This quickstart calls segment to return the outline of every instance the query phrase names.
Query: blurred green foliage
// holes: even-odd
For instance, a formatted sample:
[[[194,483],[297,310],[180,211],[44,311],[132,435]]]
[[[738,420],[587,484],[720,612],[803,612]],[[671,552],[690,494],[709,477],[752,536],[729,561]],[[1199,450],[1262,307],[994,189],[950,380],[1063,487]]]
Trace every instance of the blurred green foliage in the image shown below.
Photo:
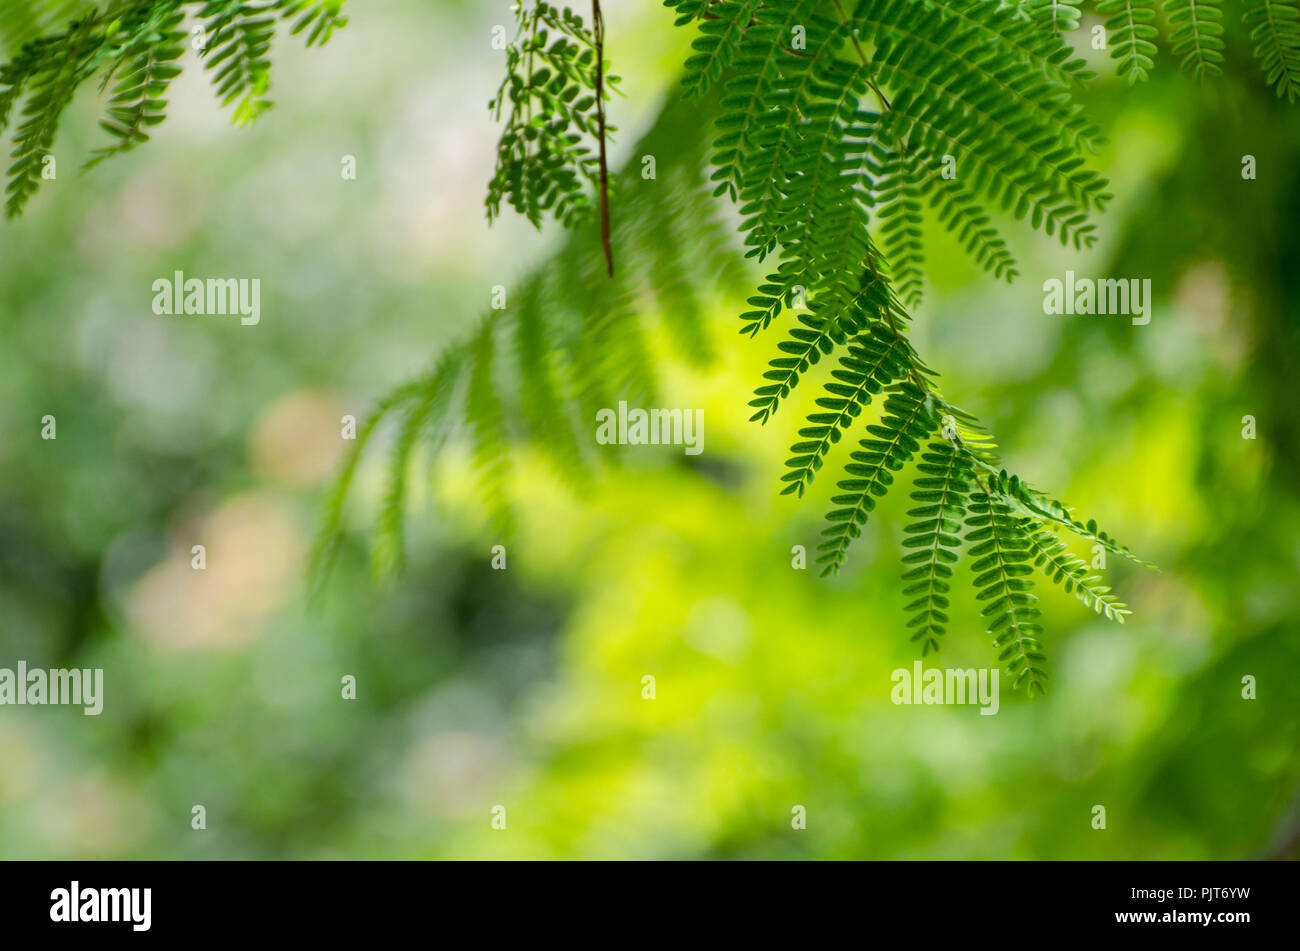
[[[914,326],[952,393],[997,429],[1005,456],[1102,519],[1163,572],[1107,566],[1134,615],[1122,629],[1084,612],[1060,589],[1041,588],[1054,680],[1045,700],[1003,693],[1001,710],[892,705],[890,673],[917,658],[904,632],[897,555],[905,502],[882,506],[847,571],[831,582],[791,568],[791,546],[815,544],[827,485],[803,503],[778,496],[776,476],[813,386],[783,422],[752,426],[745,403],[768,353],[733,332],[747,279],[711,289],[715,358],[704,371],[664,357],[661,405],[705,408],[705,454],[629,453],[621,470],[575,492],[539,456],[520,454],[509,485],[519,525],[503,572],[489,567],[494,534],[462,451],[412,467],[409,568],[388,588],[371,583],[365,535],[349,534],[318,606],[307,606],[302,573],[323,486],[341,452],[340,423],[463,338],[494,284],[520,280],[549,250],[518,221],[487,230],[480,208],[496,135],[484,106],[500,78],[488,37],[505,4],[370,4],[322,51],[285,50],[276,67],[276,111],[234,132],[195,73],[175,82],[172,116],[148,146],[80,176],[68,160],[0,241],[0,663],[105,668],[106,710],[0,707],[0,857],[378,857],[1207,858],[1297,854],[1300,719],[1299,444],[1293,413],[1300,265],[1291,232],[1300,213],[1300,122],[1267,88],[1240,44],[1228,43],[1222,79],[1200,87],[1161,60],[1149,86],[1103,78],[1086,99],[1110,139],[1100,163],[1117,197],[1084,256],[1008,226],[1023,274],[1010,288],[978,272],[940,230],[931,293]],[[651,121],[683,52],[655,4],[607,4],[608,43],[624,74],[626,142]],[[1152,323],[1043,315],[1041,282],[1065,272],[1151,279],[1158,301]],[[150,283],[173,272],[262,278],[262,323],[153,316]],[[957,604],[945,649],[926,665],[981,667],[992,663],[972,604]],[[54,154],[86,155],[97,103],[76,100]],[[352,520],[367,525],[383,491],[377,471],[362,469]],[[208,571],[190,569],[191,545],[207,545]],[[340,699],[342,676],[357,677],[358,700]],[[342,156],[357,156],[357,181],[339,176]],[[193,805],[207,807],[207,830],[190,829]],[[58,439],[39,438],[45,414],[57,417]],[[807,807],[807,830],[790,828],[794,805]],[[1241,699],[1245,675],[1258,679],[1258,700]],[[489,826],[496,804],[507,807],[507,830]],[[1096,804],[1107,807],[1106,831],[1090,827]],[[1257,178],[1242,179],[1245,154],[1257,159]]]

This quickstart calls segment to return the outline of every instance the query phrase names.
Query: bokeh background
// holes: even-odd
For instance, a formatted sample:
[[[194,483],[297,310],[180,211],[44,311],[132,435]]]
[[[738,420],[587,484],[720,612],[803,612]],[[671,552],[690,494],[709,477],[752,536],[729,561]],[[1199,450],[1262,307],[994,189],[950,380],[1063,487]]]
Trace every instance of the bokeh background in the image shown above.
[[[317,604],[307,603],[305,565],[325,486],[341,461],[340,416],[358,416],[472,330],[490,291],[542,267],[563,236],[508,218],[489,229],[481,207],[496,135],[486,108],[502,68],[489,31],[511,17],[504,1],[351,3],[351,23],[321,51],[284,36],[275,50],[274,107],[254,128],[233,129],[191,59],[153,143],[83,175],[78,167],[99,140],[93,89],[80,95],[55,144],[58,171],[19,220],[0,227],[0,665],[104,667],[106,702],[99,718],[65,707],[0,707],[0,856],[7,858],[1296,858],[1300,815],[1300,523],[1295,385],[1300,344],[1300,113],[1273,98],[1235,34],[1224,79],[1199,87],[1164,52],[1152,83],[1130,90],[1106,65],[1084,101],[1110,137],[1097,161],[1116,194],[1095,250],[1081,256],[1012,222],[1005,226],[1023,275],[1009,287],[976,270],[945,236],[931,228],[930,292],[914,323],[918,348],[944,375],[946,393],[995,428],[1008,465],[1092,515],[1161,572],[1110,561],[1107,573],[1135,615],[1121,628],[1090,614],[1061,589],[1041,587],[1051,677],[1049,696],[1031,703],[1004,688],[1001,711],[892,705],[890,672],[913,663],[898,587],[901,501],[883,505],[837,580],[791,569],[791,546],[816,544],[830,478],[802,503],[777,494],[781,462],[815,387],[765,428],[748,423],[746,402],[775,341],[734,335],[746,281],[712,287],[716,359],[702,371],[664,357],[659,405],[705,408],[705,453],[697,465],[676,451],[638,453],[580,493],[525,461],[510,487],[519,525],[504,572],[489,567],[497,537],[456,447],[411,479],[409,567],[389,585],[370,577],[366,535],[382,486],[377,455],[360,469],[341,555]],[[610,57],[624,79],[617,164],[672,91],[689,38],[654,0],[606,0]],[[151,282],[174,272],[262,278],[262,324],[153,316]],[[1041,283],[1071,268],[1079,275],[1151,278],[1157,298],[1153,321],[1043,315]],[[938,665],[987,668],[995,660],[972,603],[958,602]],[[190,546],[207,545],[207,571],[190,569]],[[358,700],[340,699],[341,676],[357,677]],[[40,440],[43,415],[57,417],[57,441]],[[342,156],[357,156],[357,181],[340,177]],[[507,806],[507,830],[490,828],[492,806]],[[193,805],[206,806],[207,830],[191,830]],[[807,829],[791,829],[792,806],[807,808]],[[1257,157],[1258,178],[1242,180],[1244,154]],[[1258,699],[1241,698],[1245,675],[1257,678]],[[656,677],[656,700],[642,700],[643,676]],[[1091,828],[1096,804],[1107,807],[1107,829]]]

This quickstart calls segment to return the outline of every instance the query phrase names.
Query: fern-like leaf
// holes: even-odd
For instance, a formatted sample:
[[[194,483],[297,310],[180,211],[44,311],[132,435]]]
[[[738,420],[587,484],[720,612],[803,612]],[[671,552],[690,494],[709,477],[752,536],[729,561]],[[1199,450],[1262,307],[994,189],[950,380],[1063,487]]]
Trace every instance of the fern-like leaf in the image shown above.
[[[947,228],[950,234],[961,243],[974,261],[997,278],[1012,281],[1019,275],[1015,258],[985,212],[963,182],[956,178],[945,179],[940,171],[935,170],[925,182],[938,222]]]
[[[456,351],[447,351],[440,360],[437,368],[420,386],[409,402],[388,463],[386,483],[377,518],[371,549],[371,565],[373,574],[380,579],[389,579],[402,570],[406,559],[404,516],[407,481],[412,455],[422,436],[430,433],[427,446],[435,454],[446,434],[445,420],[459,380],[460,363]]]
[[[1105,26],[1112,48],[1111,57],[1119,61],[1118,73],[1126,77],[1130,85],[1147,79],[1154,64],[1153,58],[1157,50],[1154,40],[1159,35],[1154,23],[1156,18],[1155,0],[1100,0],[1097,6],[1098,13],[1106,17]]]
[[[7,217],[17,218],[38,187],[61,117],[81,85],[98,76],[101,88],[113,88],[101,126],[115,141],[91,154],[88,167],[135,148],[149,139],[149,131],[164,120],[167,103],[163,97],[179,70],[186,37],[180,30],[188,7],[203,23],[203,56],[223,105],[234,105],[234,122],[249,123],[269,108],[270,46],[279,19],[297,17],[294,32],[307,31],[307,45],[319,45],[347,21],[340,14],[344,0],[116,0],[101,5],[56,2],[46,10],[78,13],[64,30],[28,40],[0,70],[0,132],[4,132],[20,102],[23,119],[14,134],[6,204]],[[48,24],[41,17],[27,17],[18,28],[21,36]],[[0,26],[10,20],[0,16]]]
[[[879,213],[881,224],[879,230],[881,246],[887,261],[895,294],[906,307],[915,308],[921,301],[923,285],[922,211],[920,181],[922,174],[915,161],[901,152],[894,152],[887,159],[877,191],[877,200],[884,206]]]
[[[816,403],[825,412],[810,414],[807,419],[811,425],[799,430],[800,440],[791,446],[792,457],[786,460],[787,472],[780,478],[787,483],[781,493],[802,495],[814,478],[831,446],[839,442],[842,433],[886,386],[906,375],[911,368],[910,349],[905,340],[879,324],[873,324],[869,330],[855,337],[839,360],[839,367],[831,372],[832,380],[824,384],[827,395],[817,398]]]
[[[834,300],[820,297],[810,302],[810,312],[796,316],[798,324],[789,331],[790,339],[778,343],[778,349],[783,355],[769,361],[770,369],[762,375],[771,382],[756,389],[754,398],[749,405],[757,408],[750,421],[766,422],[776,411],[779,404],[798,383],[803,374],[873,319],[882,319],[892,305],[889,285],[877,275],[867,275],[856,298],[841,309]]]
[[[1245,6],[1243,22],[1255,44],[1255,55],[1264,70],[1268,82],[1275,87],[1278,96],[1293,102],[1300,97],[1300,5],[1293,0],[1243,0]]]
[[[1122,556],[1143,567],[1156,568],[1154,564],[1140,559],[1127,547],[1121,544],[1105,531],[1100,528],[1094,518],[1086,521],[1075,518],[1073,510],[1064,503],[1034,489],[1018,477],[1003,470],[999,472],[989,472],[986,477],[989,488],[1020,513],[1032,519],[1047,521],[1065,528],[1081,538],[1100,544],[1105,550]]]
[[[966,501],[973,487],[973,471],[967,458],[947,443],[930,443],[917,465],[919,475],[914,481],[915,490],[908,497],[921,504],[906,513],[913,521],[906,525],[903,546],[907,551],[902,560],[905,567],[903,596],[913,598],[904,609],[912,615],[906,626],[912,633],[909,640],[922,643],[922,655],[938,650],[948,622],[949,592],[960,545],[961,519],[966,515]]]
[[[920,448],[921,442],[937,428],[937,421],[926,395],[911,382],[894,385],[885,401],[883,414],[879,423],[865,427],[870,437],[860,440],[860,450],[851,453],[852,462],[844,468],[849,477],[836,484],[843,491],[830,499],[836,507],[825,516],[828,524],[821,534],[828,540],[818,545],[818,563],[824,565],[822,576],[837,572],[843,564],[852,541],[860,536],[862,527],[879,498],[885,496],[894,482],[894,473],[901,469]]]
[[[1087,607],[1109,619],[1122,623],[1131,612],[1102,581],[1101,576],[1092,574],[1086,561],[1070,552],[1065,543],[1056,534],[1041,523],[1026,519],[1023,525],[1035,555],[1034,563],[1052,582],[1062,585],[1067,593],[1071,593]]]
[[[508,538],[513,530],[513,520],[507,497],[507,483],[510,471],[508,448],[510,440],[495,377],[495,363],[496,345],[493,324],[484,322],[473,344],[466,410],[474,464],[479,476],[481,490],[489,509],[489,516],[494,528]]]
[[[1045,692],[1044,680],[1048,678],[1042,666],[1045,659],[1039,638],[1042,628],[1037,619],[1040,615],[1033,592],[1031,543],[1019,520],[1004,502],[981,490],[971,494],[966,524],[969,529],[966,537],[978,601],[985,602],[980,615],[987,619],[987,629],[1012,680],[1013,688],[1026,683],[1028,695]]]
[[[14,137],[13,162],[7,170],[10,181],[7,186],[6,215],[11,219],[17,217],[40,183],[44,159],[52,146],[59,122],[78,86],[88,76],[88,55],[101,47],[103,42],[94,19],[88,18],[73,25],[61,39],[62,49],[45,57],[37,56],[32,61],[45,66],[50,58],[58,59],[48,71],[43,69],[33,77],[10,75],[5,78],[16,90],[8,102],[0,103],[6,113],[12,106],[13,99],[23,93],[27,94],[23,110],[24,120],[18,125]]]
[[[721,78],[724,70],[734,60],[743,33],[762,0],[722,0],[710,6],[707,19],[700,23],[700,33],[690,46],[696,52],[685,61],[683,82],[688,99],[698,99]]]
[[[1217,0],[1166,0],[1164,7],[1171,30],[1169,37],[1174,55],[1182,57],[1180,66],[1199,80],[1222,74],[1223,51],[1224,45],[1223,38],[1222,11]]]
[[[1067,32],[1077,30],[1080,25],[1082,0],[1030,0],[1021,6],[1032,18],[1048,27],[1054,33]]]
[[[269,53],[276,20],[264,14],[265,8],[260,5],[242,0],[213,0],[203,6],[197,15],[205,19],[204,67],[212,73],[218,96],[223,106],[234,104],[233,117],[235,122],[242,125],[253,122],[269,108],[270,64]]]
[[[167,102],[163,98],[169,85],[182,71],[177,62],[184,53],[187,35],[183,29],[183,14],[170,11],[160,22],[126,28],[127,46],[120,55],[120,61],[126,64],[115,86],[106,119],[100,121],[100,126],[116,140],[112,145],[96,150],[86,165],[88,169],[113,156],[131,150],[149,140],[148,130],[164,121]]]
[[[620,77],[603,73],[596,36],[579,15],[541,0],[516,4],[517,35],[506,51],[507,73],[489,108],[497,118],[506,117],[497,149],[497,162],[485,202],[489,221],[499,217],[503,201],[539,227],[547,214],[568,228],[586,221],[595,208],[594,197],[601,189],[600,147],[617,129],[603,122],[603,104]]]
[[[309,559],[309,574],[312,580],[313,594],[318,592],[328,574],[342,534],[345,504],[360,461],[371,438],[383,420],[392,412],[418,396],[421,390],[420,383],[410,383],[396,389],[381,400],[360,428],[342,467],[326,494],[316,536]]]
[[[324,45],[332,36],[334,31],[347,25],[348,20],[341,12],[346,0],[278,0],[277,7],[283,17],[291,19],[296,17],[290,31],[294,36],[307,31],[306,45],[310,47]]]

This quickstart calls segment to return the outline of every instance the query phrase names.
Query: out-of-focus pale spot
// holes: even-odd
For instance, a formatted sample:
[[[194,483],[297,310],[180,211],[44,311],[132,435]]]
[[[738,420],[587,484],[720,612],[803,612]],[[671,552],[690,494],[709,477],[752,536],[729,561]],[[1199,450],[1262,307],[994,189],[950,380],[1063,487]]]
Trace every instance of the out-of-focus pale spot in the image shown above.
[[[1230,312],[1233,304],[1230,281],[1223,262],[1218,260],[1206,260],[1187,270],[1180,278],[1175,290],[1175,297],[1179,310],[1187,314],[1192,325],[1199,333],[1212,341],[1211,353],[1224,369],[1233,369],[1240,366],[1246,355],[1250,341],[1244,330],[1250,323],[1244,320],[1230,320]]]
[[[111,392],[123,402],[147,410],[151,422],[156,416],[161,423],[169,417],[184,417],[202,408],[211,390],[212,373],[209,353],[202,347],[180,338],[173,332],[174,325],[168,325],[158,318],[150,316],[129,320],[115,319],[112,324],[117,334],[106,350],[105,378]],[[147,313],[147,304],[140,309],[142,314]]]
[[[1221,329],[1226,319],[1230,298],[1230,291],[1226,272],[1222,262],[1215,260],[1206,260],[1194,266],[1182,274],[1175,289],[1175,297],[1178,307],[1191,318],[1194,326],[1203,331],[1213,333]]]
[[[403,796],[416,807],[437,816],[452,819],[468,818],[480,812],[486,817],[490,806],[499,800],[491,798],[508,770],[511,759],[499,738],[490,734],[466,732],[442,732],[426,737],[411,749],[401,770],[400,784]]]
[[[1107,708],[1113,708],[1114,694],[1121,692],[1130,684],[1138,669],[1138,648],[1126,631],[1097,627],[1079,633],[1064,645],[1060,653],[1059,667],[1064,685],[1061,689],[1081,692],[1087,695],[1104,698]]]
[[[107,774],[95,772],[81,775],[68,782],[55,783],[36,805],[34,812],[36,832],[45,853],[62,857],[95,859],[119,855],[137,846],[147,838],[152,823],[150,814],[143,802],[125,785]]]
[[[687,619],[684,630],[684,639],[694,649],[728,663],[736,663],[748,654],[752,640],[752,631],[749,617],[741,606],[733,599],[718,597],[702,601],[693,607]]]
[[[86,225],[79,230],[79,251],[86,258],[103,261],[119,258],[124,248],[139,252],[173,249],[187,244],[204,216],[203,192],[195,187],[196,183],[165,164],[147,166],[141,173],[130,178],[124,187],[90,208]],[[151,299],[142,291],[146,313]]]
[[[181,537],[175,537],[168,558],[145,575],[130,593],[126,611],[133,628],[156,648],[174,651],[201,649],[241,649],[258,638],[270,616],[296,593],[301,574],[304,544],[301,528],[289,503],[270,494],[259,493],[233,498]],[[196,543],[206,547],[206,570],[193,569],[191,550]]]
[[[1151,618],[1154,639],[1151,647],[1159,651],[1160,664],[1163,673],[1186,676],[1197,672],[1211,657],[1213,641],[1221,638],[1231,640],[1237,632],[1230,630],[1216,630],[1212,612],[1198,586],[1171,573],[1144,572],[1135,576],[1131,583],[1133,594],[1127,600],[1132,604],[1163,605],[1160,616]]]
[[[29,793],[34,785],[37,772],[37,755],[29,738],[18,722],[8,718],[0,719],[0,762],[5,765],[0,771],[0,803],[12,802]]]
[[[341,435],[343,410],[329,394],[317,391],[297,391],[274,403],[259,419],[250,438],[249,455],[255,471],[271,479],[294,486],[309,486],[326,479],[335,469],[343,453],[345,443]]]

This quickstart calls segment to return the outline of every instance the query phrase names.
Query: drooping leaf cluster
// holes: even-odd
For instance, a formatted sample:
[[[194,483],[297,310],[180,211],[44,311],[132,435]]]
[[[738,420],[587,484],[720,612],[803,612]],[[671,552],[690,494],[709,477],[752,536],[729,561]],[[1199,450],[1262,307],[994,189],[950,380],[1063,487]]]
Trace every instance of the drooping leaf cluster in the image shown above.
[[[1180,68],[1199,80],[1222,75],[1225,49],[1224,0],[1097,0],[1096,11],[1103,19],[1110,56],[1117,61],[1116,71],[1131,84],[1148,79],[1155,66],[1160,31],[1158,22],[1162,15],[1171,53],[1178,59]],[[1300,95],[1300,4],[1294,0],[1239,0],[1241,24],[1249,31],[1254,56],[1277,95],[1293,103]],[[1052,32],[1077,30],[1080,25],[1082,0],[1030,0],[1020,6]]]
[[[708,124],[700,122],[702,106],[670,103],[634,149],[634,155],[674,156],[649,178],[636,160],[616,175],[621,208],[612,230],[612,245],[625,263],[611,279],[601,265],[600,237],[589,229],[573,232],[555,256],[534,274],[508,288],[504,308],[487,311],[468,338],[448,348],[428,374],[389,394],[362,427],[341,475],[328,497],[312,561],[316,582],[320,583],[349,528],[346,504],[358,462],[386,432],[391,434],[371,544],[371,566],[378,578],[390,577],[405,559],[404,503],[414,471],[427,480],[437,447],[452,437],[465,444],[495,531],[505,540],[511,529],[512,455],[525,447],[543,458],[560,478],[577,489],[600,467],[618,462],[591,437],[596,412],[623,399],[650,401],[657,390],[656,356],[650,352],[650,331],[659,325],[676,355],[701,368],[713,358],[706,322],[711,288],[738,283],[743,270],[725,224],[700,172],[707,160]]]
[[[59,32],[39,33],[49,18],[32,13],[22,18],[14,12],[23,0],[5,0],[0,9],[0,27],[12,28],[5,45],[12,49],[11,37],[23,38],[10,59],[0,67],[0,134],[14,124],[12,162],[7,170],[6,215],[16,218],[39,186],[61,118],[82,85],[97,78],[99,91],[109,93],[101,125],[111,141],[92,155],[89,166],[142,144],[165,118],[168,87],[179,73],[187,48],[193,49],[211,75],[222,106],[230,106],[236,123],[252,122],[269,107],[270,46],[278,22],[287,21],[293,34],[305,33],[308,45],[321,45],[347,20],[340,14],[344,0],[121,0],[97,6],[62,3],[33,5],[65,13],[72,9],[76,17]]]
[[[923,270],[923,219],[926,207],[988,272],[1011,280],[1015,261],[992,224],[991,210],[1008,213],[1078,249],[1093,244],[1091,217],[1109,200],[1105,181],[1085,163],[1099,135],[1072,95],[1091,75],[1058,35],[1009,7],[975,0],[725,0],[702,5],[664,0],[698,30],[683,84],[687,98],[721,87],[722,105],[713,157],[715,192],[738,203],[748,255],[775,262],[740,316],[742,334],[757,335],[791,309],[787,330],[751,403],[754,420],[767,424],[809,371],[824,360],[836,361],[786,463],[782,493],[802,496],[851,429],[861,432],[842,463],[818,553],[824,575],[840,571],[872,511],[910,466],[916,470],[903,556],[909,632],[925,653],[938,648],[947,626],[954,566],[965,549],[987,629],[1014,682],[1040,692],[1045,680],[1031,569],[1086,596],[1105,616],[1121,621],[1127,611],[1045,526],[1102,539],[1061,507],[1004,472],[974,419],[949,402],[908,338],[908,306],[920,301]]]
[[[956,566],[965,557],[984,624],[1015,684],[1040,692],[1046,677],[1034,577],[1046,577],[1107,618],[1122,621],[1128,610],[1062,536],[1138,561],[1109,535],[1003,468],[978,420],[949,400],[910,340],[910,312],[923,298],[926,218],[948,230],[985,271],[1010,281],[1017,264],[993,221],[1010,216],[1079,250],[1095,242],[1094,216],[1109,200],[1105,181],[1087,165],[1099,135],[1073,96],[1092,76],[1061,36],[1081,22],[1077,0],[1014,4],[972,0],[664,0],[695,38],[683,72],[684,102],[670,103],[635,155],[674,156],[656,180],[635,163],[617,177],[620,214],[611,234],[573,236],[546,269],[511,289],[507,307],[487,313],[472,336],[448,349],[431,372],[381,401],[329,498],[314,562],[319,579],[345,530],[344,505],[361,455],[390,417],[397,420],[371,551],[373,567],[385,575],[403,562],[404,505],[418,451],[462,433],[499,526],[508,531],[512,447],[528,442],[577,483],[599,462],[587,424],[595,409],[650,395],[656,380],[642,312],[657,302],[672,339],[696,361],[707,358],[706,290],[740,274],[715,198],[735,203],[745,256],[764,265],[738,328],[753,337],[780,323],[783,335],[751,403],[753,419],[766,424],[819,362],[833,364],[787,460],[781,492],[802,497],[831,458],[840,467],[818,555],[824,574],[839,571],[879,501],[911,470],[911,501],[903,546],[903,588],[910,634],[925,653],[938,648],[948,625]],[[605,131],[601,40],[573,11],[538,1],[520,4],[504,82],[491,104],[506,121],[487,202],[490,218],[506,202],[538,225],[548,215],[569,226],[593,207]],[[25,101],[10,189],[15,211],[29,197],[61,112],[79,84],[94,74],[115,85],[106,127],[115,139],[103,156],[138,145],[160,118],[184,40],[182,2],[121,2],[85,13],[63,32],[30,40],[0,74],[0,128],[17,101]],[[294,15],[315,42],[340,23],[338,2],[208,2],[192,11],[208,30],[206,57],[222,100],[245,122],[263,110],[273,20]],[[1270,82],[1290,97],[1296,61],[1296,17],[1289,1],[1247,0],[1247,20]],[[1169,0],[1173,50],[1197,77],[1218,71],[1220,22],[1207,1]],[[1115,54],[1132,79],[1146,74],[1155,33],[1149,0],[1101,0]],[[606,279],[600,251],[612,271],[613,247],[629,265]]]
[[[505,124],[498,143],[495,173],[489,185],[486,203],[489,219],[499,217],[503,200],[539,228],[547,214],[568,228],[589,218],[600,183],[601,107],[621,78],[606,74],[597,79],[600,56],[594,34],[580,14],[540,1],[516,4],[516,37],[505,50],[506,76],[489,106],[498,121],[505,115]],[[617,129],[607,124],[604,131],[606,138]]]
[[[1122,621],[1128,610],[1058,536],[1065,533],[1131,558],[1109,535],[1003,469],[977,420],[947,400],[908,337],[909,307],[920,300],[924,266],[922,221],[926,213],[954,234],[977,262],[996,277],[1014,278],[1015,261],[992,221],[1004,212],[1079,249],[1096,240],[1090,218],[1109,200],[1105,181],[1085,163],[1099,135],[1072,96],[1091,76],[1056,32],[1006,6],[973,0],[665,0],[680,25],[698,30],[684,68],[684,102],[670,104],[637,155],[674,154],[673,177],[649,185],[634,165],[620,174],[617,246],[634,267],[611,282],[600,277],[595,243],[579,232],[550,266],[517,289],[505,310],[488,314],[472,338],[450,349],[432,373],[382,402],[329,502],[315,562],[321,575],[344,529],[344,498],[356,461],[379,420],[403,412],[390,460],[371,559],[381,574],[401,564],[403,499],[415,445],[459,428],[467,436],[487,496],[505,529],[509,446],[527,440],[575,481],[592,465],[591,411],[650,391],[653,373],[637,311],[652,288],[677,341],[699,356],[708,337],[701,321],[700,274],[729,267],[726,237],[693,173],[711,162],[708,189],[737,203],[745,255],[769,265],[741,317],[741,332],[754,337],[775,323],[790,324],[751,403],[754,420],[767,423],[812,368],[824,359],[835,363],[788,459],[782,492],[801,496],[850,430],[857,444],[844,458],[818,556],[824,574],[840,570],[870,514],[909,466],[915,469],[903,559],[908,631],[925,653],[938,648],[948,623],[955,564],[965,553],[985,626],[1014,683],[1041,692],[1046,678],[1032,575],[1037,570],[1107,618]],[[535,172],[534,196],[551,195],[563,221],[592,183]],[[554,98],[564,90],[545,74],[530,87],[519,44],[500,95],[524,103],[540,85]],[[521,182],[532,160],[505,151],[488,202],[495,214],[512,174]],[[518,207],[536,221],[549,206],[520,187]],[[593,295],[582,313],[558,289],[580,285]],[[572,118],[556,108],[538,126]],[[582,157],[552,167],[591,168]]]

